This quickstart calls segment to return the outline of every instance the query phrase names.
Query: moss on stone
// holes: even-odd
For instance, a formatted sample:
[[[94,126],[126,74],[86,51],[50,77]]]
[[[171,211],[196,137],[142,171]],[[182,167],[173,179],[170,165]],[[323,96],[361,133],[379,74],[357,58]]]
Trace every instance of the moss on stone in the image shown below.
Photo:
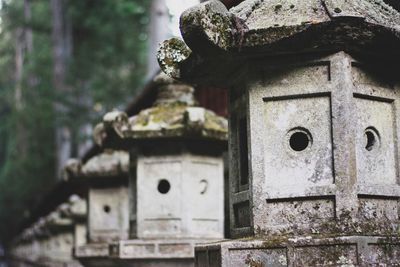
[[[171,38],[171,39],[164,41],[161,45],[158,51],[157,55],[157,59],[162,70],[168,75],[174,78],[180,78],[180,63],[189,57],[191,53],[191,51],[186,45],[183,41],[177,38]]]

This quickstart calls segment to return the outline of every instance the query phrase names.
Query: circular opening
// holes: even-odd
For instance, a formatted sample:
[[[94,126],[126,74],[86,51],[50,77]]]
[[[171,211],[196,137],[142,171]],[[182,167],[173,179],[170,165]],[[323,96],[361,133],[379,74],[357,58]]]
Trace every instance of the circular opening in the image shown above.
[[[376,129],[372,127],[370,127],[366,129],[364,133],[365,141],[365,148],[367,151],[371,151],[379,145],[379,135]]]
[[[165,194],[169,192],[171,186],[170,185],[169,181],[165,179],[163,179],[159,181],[158,186],[158,190],[161,194]]]
[[[343,11],[339,8],[337,6],[334,10],[335,13],[340,13]]]
[[[110,213],[111,209],[110,206],[106,205],[103,206],[103,211],[106,213]]]
[[[302,151],[306,149],[309,145],[310,143],[310,139],[309,135],[305,132],[303,131],[297,130],[290,136],[289,143],[290,147],[295,151]]]

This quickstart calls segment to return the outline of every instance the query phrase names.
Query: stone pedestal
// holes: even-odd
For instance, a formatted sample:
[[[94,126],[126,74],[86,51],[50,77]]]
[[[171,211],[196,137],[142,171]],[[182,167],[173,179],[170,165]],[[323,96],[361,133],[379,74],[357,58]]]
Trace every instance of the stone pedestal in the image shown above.
[[[203,243],[211,240],[177,239],[175,240],[171,239],[161,240],[163,239],[153,240],[141,240],[136,240],[121,241],[117,244],[112,245],[110,248],[110,254],[117,264],[124,266],[156,267],[181,266],[179,267],[194,266],[194,249],[196,244]]]
[[[109,258],[110,254],[109,253],[109,243],[105,242],[100,243],[88,243],[84,245],[79,246],[75,246],[74,251],[74,255],[84,266],[103,267],[116,266],[114,262]]]
[[[289,238],[278,240],[269,238],[246,240],[237,240],[205,245],[198,245],[195,252],[196,256],[196,266],[201,267],[205,266],[210,267],[219,266],[228,267],[233,266],[237,267],[258,266],[370,266],[397,266],[399,254],[400,242],[400,238],[355,236],[324,238],[317,238],[310,236]]]

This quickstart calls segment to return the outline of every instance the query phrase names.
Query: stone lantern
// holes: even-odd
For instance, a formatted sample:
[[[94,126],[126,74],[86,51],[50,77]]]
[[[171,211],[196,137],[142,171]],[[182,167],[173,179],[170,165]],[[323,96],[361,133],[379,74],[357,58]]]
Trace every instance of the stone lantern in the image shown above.
[[[85,199],[83,199],[76,195],[72,195],[69,199],[68,203],[63,210],[62,213],[64,217],[72,219],[74,223],[74,236],[73,249],[85,245],[87,242],[87,204]]]
[[[38,236],[34,224],[34,226],[26,229],[19,235],[13,240],[11,248],[9,251],[8,256],[10,264],[19,265],[27,264],[39,261],[40,249]]]
[[[197,106],[194,97],[194,88],[186,84],[176,82],[163,74],[156,77],[155,82],[158,89],[158,96],[152,107],[143,110],[137,115],[130,118],[123,112],[114,111],[106,115],[103,123],[96,128],[98,142],[108,143],[102,139],[113,135],[117,137],[115,142],[130,150],[130,194],[131,198],[130,215],[130,240],[121,240],[110,247],[111,257],[120,264],[139,266],[193,266],[195,243],[220,239],[224,237],[223,161],[222,154],[226,147],[227,123],[225,119],[206,109]]]
[[[184,41],[172,39],[163,43],[158,54],[160,65],[166,73],[183,81],[230,86],[230,205],[231,235],[235,240],[196,247],[196,266],[345,266],[395,265],[400,262],[399,217],[400,180],[399,173],[399,113],[400,79],[397,65],[400,59],[400,14],[380,0],[363,0],[261,1],[247,0],[228,11],[219,1],[208,1],[186,11],[181,17],[181,30]]]
[[[41,266],[65,266],[74,267],[81,266],[78,262],[74,260],[72,252],[74,244],[74,221],[70,218],[65,216],[65,211],[69,208],[69,204],[63,204],[45,218],[43,223],[41,223],[42,231],[48,232],[47,233],[41,243],[40,250],[40,254],[38,260]]]
[[[12,244],[11,249],[12,266],[48,266],[55,267],[59,266],[68,267],[78,267],[83,266],[73,258],[73,248],[86,242],[86,227],[85,223],[86,215],[86,204],[84,200],[75,195],[70,197],[69,201],[57,207],[57,209],[46,217],[41,218],[31,226],[25,229]]]
[[[89,159],[86,163],[82,164],[79,160],[70,160],[64,169],[68,179],[78,179],[87,185],[87,242],[76,244],[75,249],[75,256],[86,265],[93,263],[94,267],[100,262],[105,262],[109,254],[109,244],[115,241],[127,239],[129,235],[129,213],[128,184],[129,156],[127,152],[123,151],[116,151],[107,148],[103,152]]]

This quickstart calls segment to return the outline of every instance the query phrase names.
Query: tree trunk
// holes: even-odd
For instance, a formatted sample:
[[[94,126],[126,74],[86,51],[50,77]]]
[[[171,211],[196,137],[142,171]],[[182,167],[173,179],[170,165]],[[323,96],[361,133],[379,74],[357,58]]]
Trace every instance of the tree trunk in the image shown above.
[[[68,120],[69,107],[60,101],[62,99],[70,99],[71,95],[70,91],[66,84],[67,61],[71,55],[72,46],[71,45],[71,34],[70,27],[66,15],[66,8],[67,0],[51,0],[52,24],[53,61],[53,84],[56,95],[56,100],[54,104],[54,107],[56,115],[56,134],[56,153],[57,157],[56,176],[60,177],[61,170],[65,163],[71,155],[72,147],[72,132],[67,122]]]
[[[150,13],[149,39],[148,64],[148,78],[155,74],[155,72],[159,70],[159,66],[156,59],[156,54],[160,43],[167,39],[172,35],[168,27],[170,23],[169,12],[165,0],[152,0],[152,3]]]
[[[18,118],[16,122],[16,140],[17,148],[16,146],[17,155],[20,160],[24,160],[27,154],[28,148],[28,136],[26,126],[23,119],[21,119],[24,115],[24,97],[23,88],[28,86],[30,91],[33,87],[32,76],[28,72],[28,75],[25,74],[26,70],[27,55],[33,52],[33,34],[30,26],[31,18],[31,9],[30,0],[24,0],[24,7],[23,11],[24,25],[23,27],[18,27],[15,32],[15,91],[14,95],[15,103],[15,108],[17,112]],[[26,75],[28,83],[25,83],[24,75],[25,77]]]
[[[18,27],[15,32],[15,91],[14,95],[15,101],[15,106],[18,112],[22,110],[22,80],[23,76],[24,56],[24,50],[23,29],[20,27]]]
[[[24,0],[24,11],[25,31],[25,35],[26,47],[28,54],[32,53],[33,51],[33,36],[32,29],[30,25],[32,17],[31,6],[31,0]]]

